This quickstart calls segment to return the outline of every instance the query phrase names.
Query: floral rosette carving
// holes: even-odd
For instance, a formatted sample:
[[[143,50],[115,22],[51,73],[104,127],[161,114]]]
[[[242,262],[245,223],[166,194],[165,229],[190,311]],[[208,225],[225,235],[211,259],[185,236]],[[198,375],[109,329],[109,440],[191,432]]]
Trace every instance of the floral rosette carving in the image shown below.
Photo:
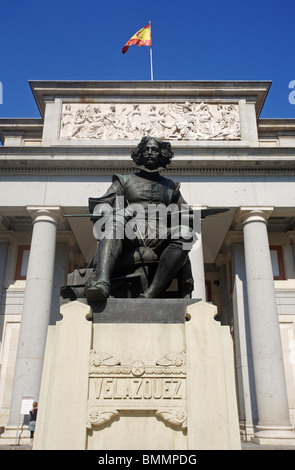
[[[182,407],[172,407],[168,408],[161,408],[156,411],[156,416],[160,418],[174,426],[183,428],[184,430],[187,426],[187,414],[186,410]]]
[[[101,408],[96,406],[92,406],[88,409],[87,426],[86,424],[87,429],[92,429],[92,426],[101,426],[106,423],[110,421],[115,417],[119,415],[119,411],[115,409],[111,408]]]

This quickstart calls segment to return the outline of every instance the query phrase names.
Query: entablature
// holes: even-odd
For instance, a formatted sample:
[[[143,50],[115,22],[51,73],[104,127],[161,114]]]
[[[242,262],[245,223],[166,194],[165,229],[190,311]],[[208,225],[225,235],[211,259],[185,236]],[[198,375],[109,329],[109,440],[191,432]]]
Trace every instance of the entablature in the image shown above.
[[[136,170],[130,156],[133,146],[125,144],[117,147],[107,146],[82,148],[78,147],[0,147],[0,172],[29,173],[27,172],[46,173],[54,172],[63,173],[71,172],[92,173],[96,172],[105,173]],[[170,166],[164,172],[173,173],[224,172],[228,173],[245,172],[254,173],[269,172],[280,173],[288,172],[295,173],[295,148],[280,147],[266,148],[262,147],[252,148],[243,148],[239,147],[231,148],[184,146],[177,143],[173,146],[174,157]],[[138,142],[134,142],[134,148]]]

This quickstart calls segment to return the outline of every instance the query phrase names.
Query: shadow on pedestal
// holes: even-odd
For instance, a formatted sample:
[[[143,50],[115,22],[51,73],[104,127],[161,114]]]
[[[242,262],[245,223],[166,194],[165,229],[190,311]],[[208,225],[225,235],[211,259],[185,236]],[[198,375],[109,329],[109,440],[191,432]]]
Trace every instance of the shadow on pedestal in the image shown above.
[[[185,319],[186,307],[199,301],[198,299],[136,299],[114,298],[110,298],[100,303],[92,304],[88,302],[92,309],[93,315],[93,323],[184,323]]]

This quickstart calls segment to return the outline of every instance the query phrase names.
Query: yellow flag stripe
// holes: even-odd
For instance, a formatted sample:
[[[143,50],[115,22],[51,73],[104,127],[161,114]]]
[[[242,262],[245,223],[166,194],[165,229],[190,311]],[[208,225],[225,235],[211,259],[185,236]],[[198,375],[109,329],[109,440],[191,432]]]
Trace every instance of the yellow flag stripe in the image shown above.
[[[125,54],[130,46],[132,45],[143,46],[151,46],[151,29],[150,24],[149,24],[135,33],[129,40],[122,49],[122,53]]]
[[[133,35],[131,39],[149,40],[150,40],[151,37],[150,28],[149,26],[141,29]]]

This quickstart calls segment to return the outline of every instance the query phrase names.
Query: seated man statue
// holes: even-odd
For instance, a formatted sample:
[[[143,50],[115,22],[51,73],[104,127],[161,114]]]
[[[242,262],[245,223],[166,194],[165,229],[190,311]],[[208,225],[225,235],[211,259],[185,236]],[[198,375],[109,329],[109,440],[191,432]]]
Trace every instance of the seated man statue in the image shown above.
[[[98,248],[97,278],[91,281],[85,291],[85,295],[89,301],[99,301],[109,297],[111,276],[121,255],[127,250],[143,247],[148,247],[157,255],[159,262],[153,279],[148,288],[139,296],[145,298],[157,298],[185,264],[195,236],[189,222],[189,217],[181,219],[179,224],[179,216],[183,207],[188,207],[180,192],[180,184],[160,175],[160,170],[166,167],[174,156],[170,143],[151,137],[143,137],[140,143],[132,152],[131,156],[139,171],[129,175],[113,175],[113,182],[105,195],[99,198],[89,198],[89,211],[93,214],[94,230],[99,241]],[[155,215],[154,209],[160,208],[169,208],[169,213],[167,217]],[[102,229],[102,218],[105,224]]]

